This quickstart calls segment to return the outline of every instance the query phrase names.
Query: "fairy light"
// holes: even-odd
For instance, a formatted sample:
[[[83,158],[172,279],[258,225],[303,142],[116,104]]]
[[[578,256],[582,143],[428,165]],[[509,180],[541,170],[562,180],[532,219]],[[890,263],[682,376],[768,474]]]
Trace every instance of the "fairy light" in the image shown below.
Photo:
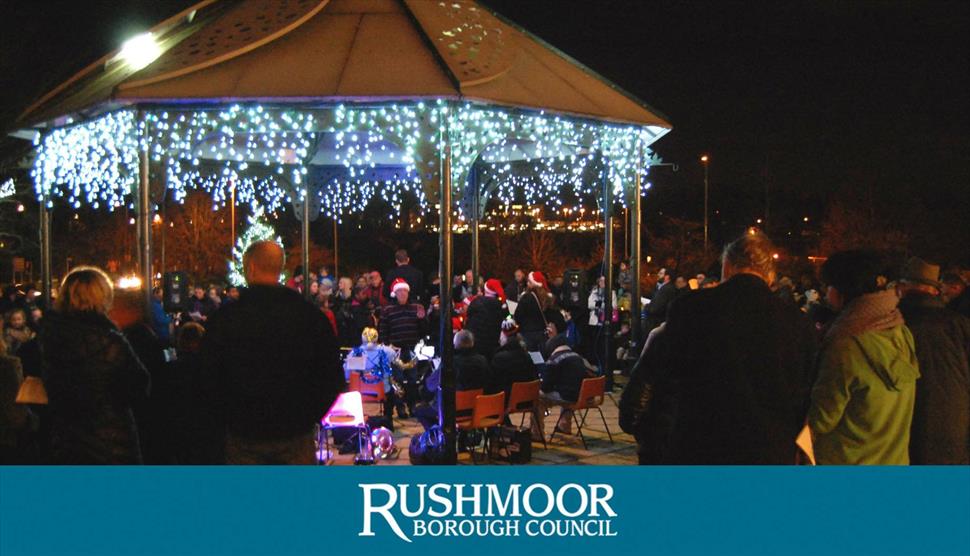
[[[555,212],[570,204],[600,198],[604,181],[612,188],[617,203],[626,206],[626,192],[640,174],[643,195],[651,185],[644,179],[653,160],[647,147],[660,133],[660,129],[563,117],[553,114],[439,100],[433,102],[340,106],[317,110],[298,110],[252,105],[234,105],[211,110],[156,110],[139,120],[131,109],[118,111],[81,124],[53,130],[39,139],[32,173],[38,200],[64,198],[75,210],[81,206],[116,208],[131,204],[138,177],[138,149],[145,149],[177,201],[183,201],[190,190],[203,190],[212,196],[214,208],[226,205],[234,188],[236,203],[273,214],[308,193],[325,216],[337,218],[361,212],[377,199],[391,206],[388,218],[400,222],[402,207],[411,200],[422,213],[431,210],[437,194],[439,160],[446,144],[452,147],[452,181],[456,200],[464,198],[471,168],[478,161],[481,183],[489,184],[492,198],[505,205],[544,205]],[[467,208],[458,204],[459,217],[467,217]]]

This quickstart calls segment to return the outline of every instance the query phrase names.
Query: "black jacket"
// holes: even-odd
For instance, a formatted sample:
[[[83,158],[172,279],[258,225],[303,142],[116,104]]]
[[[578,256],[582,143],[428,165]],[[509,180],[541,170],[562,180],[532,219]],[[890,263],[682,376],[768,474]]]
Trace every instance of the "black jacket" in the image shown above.
[[[484,389],[489,383],[489,365],[487,360],[481,355],[470,348],[455,350],[453,362],[455,371],[455,387],[457,391]]]
[[[714,289],[694,291],[680,298],[671,306],[665,329],[654,338],[634,369],[620,402],[620,426],[638,438],[642,463],[684,464],[791,464],[795,462],[795,438],[804,425],[814,378],[813,358],[816,350],[814,331],[809,321],[794,305],[776,297],[759,277],[740,273]]]
[[[243,292],[239,301],[216,312],[208,321],[202,347],[203,368],[209,377],[206,381],[228,432],[236,437],[261,440],[286,439],[309,433],[345,386],[333,330],[326,316],[295,291],[281,286],[252,286]]]
[[[921,378],[917,382],[916,400],[911,432],[910,449],[911,463],[935,465],[952,464],[970,465],[970,319],[943,307],[941,299],[922,294],[910,293],[901,300],[898,307],[914,337]]]
[[[390,289],[391,285],[395,279],[400,278],[404,279],[408,284],[410,288],[409,302],[414,303],[420,303],[423,301],[424,289],[424,278],[422,272],[410,264],[397,266],[387,271],[384,280],[385,297],[390,300],[392,298]]]
[[[651,299],[651,303],[647,306],[645,311],[647,316],[644,326],[644,329],[647,333],[661,324],[666,320],[670,305],[679,295],[673,280],[671,280],[660,288]]]
[[[547,361],[542,377],[541,391],[546,392],[558,392],[563,399],[572,402],[578,400],[580,388],[583,380],[591,375],[584,358],[567,347],[552,354]]]
[[[515,337],[496,350],[490,364],[491,372],[491,378],[487,393],[494,393],[505,391],[507,398],[510,394],[512,384],[516,382],[530,382],[539,378],[537,370],[535,365],[521,340]]]
[[[496,298],[485,296],[477,296],[469,306],[466,313],[465,329],[470,331],[474,335],[476,351],[490,360],[498,346],[501,329],[501,325],[508,313],[507,309],[503,303]]]
[[[121,332],[102,314],[90,312],[62,314],[51,310],[44,318],[40,336],[43,377],[49,398],[52,462],[66,464],[136,464],[142,461],[137,428],[132,407],[143,404],[149,391],[150,376]]]

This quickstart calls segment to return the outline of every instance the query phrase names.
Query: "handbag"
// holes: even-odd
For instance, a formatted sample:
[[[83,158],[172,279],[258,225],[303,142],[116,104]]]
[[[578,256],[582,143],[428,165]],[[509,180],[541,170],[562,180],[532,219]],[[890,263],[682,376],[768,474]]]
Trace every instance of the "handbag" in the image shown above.
[[[410,443],[409,450],[409,460],[412,465],[445,465],[447,462],[447,448],[444,433],[439,425],[434,425],[424,432],[413,436]]]
[[[44,405],[48,405],[48,396],[42,379],[34,376],[27,376],[21,384],[14,403],[23,404]]]

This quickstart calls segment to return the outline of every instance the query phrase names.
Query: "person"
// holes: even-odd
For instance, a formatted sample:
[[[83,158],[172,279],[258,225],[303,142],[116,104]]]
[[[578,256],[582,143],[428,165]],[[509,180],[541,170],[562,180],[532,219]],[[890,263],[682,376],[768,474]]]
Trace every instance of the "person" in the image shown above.
[[[333,297],[332,310],[334,314],[338,331],[338,343],[340,347],[352,347],[357,339],[352,335],[355,330],[353,314],[353,304],[354,300],[353,289],[353,281],[348,277],[340,277],[338,284],[338,289]]]
[[[351,305],[352,323],[351,331],[359,338],[362,331],[365,327],[372,327],[376,329],[378,325],[376,314],[376,309],[369,294],[369,287],[358,288],[355,289],[354,299]],[[355,341],[351,341],[352,346]]]
[[[359,346],[352,350],[351,356],[364,358],[364,369],[352,369],[349,356],[344,362],[344,370],[345,378],[349,381],[352,372],[360,372],[362,380],[371,380],[371,384],[382,380],[385,392],[384,415],[389,418],[393,416],[393,408],[397,408],[399,418],[406,419],[408,415],[405,406],[405,400],[397,397],[392,381],[396,365],[399,359],[398,352],[389,346],[379,343],[377,330],[370,327],[365,327],[362,332]]]
[[[457,304],[461,304],[467,299],[476,295],[477,291],[474,282],[473,270],[469,269],[464,274],[459,277],[456,276],[456,280],[452,290],[453,303]]]
[[[506,392],[506,400],[510,396],[512,384],[516,382],[531,382],[539,378],[535,364],[526,349],[524,343],[518,333],[518,327],[513,319],[509,318],[501,322],[501,332],[498,349],[494,353],[490,363],[490,383],[487,389],[488,393]]]
[[[151,309],[151,323],[152,329],[159,340],[170,345],[172,336],[172,318],[165,312],[163,303],[164,297],[164,291],[162,287],[157,287],[152,290]]]
[[[832,254],[821,267],[822,279],[827,285],[826,297],[829,304],[838,314],[825,333],[818,357],[818,377],[813,389],[808,421],[812,433],[816,462],[820,464],[887,464],[904,465],[909,463],[909,444],[917,381],[920,375],[913,337],[897,307],[899,300],[895,291],[882,289],[886,264],[878,253],[864,250],[850,250]]]
[[[295,268],[291,277],[287,280],[286,287],[303,294],[305,284],[304,270],[302,265],[295,266]]]
[[[334,276],[330,273],[328,265],[321,265],[318,270],[317,281],[322,284],[324,280],[329,280],[333,284],[334,280]]]
[[[540,414],[552,406],[570,404],[575,403],[578,399],[582,381],[586,378],[593,376],[593,368],[582,356],[577,353],[564,341],[556,340],[558,343],[547,359],[545,369],[542,375],[540,390]],[[572,422],[572,410],[562,410],[555,429],[566,434],[571,434]],[[544,435],[544,428],[542,419],[535,419],[533,423],[533,435],[541,439]]]
[[[621,260],[619,264],[619,271],[617,274],[617,286],[621,293],[631,292],[633,281],[632,271],[627,260]],[[615,307],[615,302],[613,306]]]
[[[202,359],[207,374],[206,383],[226,432],[226,462],[236,464],[312,464],[314,460],[314,427],[346,385],[341,371],[335,336],[325,316],[296,291],[278,284],[285,260],[281,245],[271,241],[259,241],[251,244],[243,256],[244,273],[249,286],[237,302],[216,313],[209,319],[203,340]]]
[[[607,316],[605,312],[605,302],[606,280],[605,276],[600,275],[597,280],[596,286],[591,289],[588,299],[587,306],[589,310],[588,329],[586,336],[589,349],[588,353],[592,353],[602,373],[608,363],[607,355],[605,351],[606,341],[603,326],[607,324],[607,319],[612,317],[612,315]],[[617,307],[616,291],[612,291],[612,302],[611,306],[615,311]]]
[[[204,323],[215,310],[212,301],[206,294],[205,290],[200,285],[193,288],[193,294],[189,300],[189,305],[188,316],[192,321],[197,322]]]
[[[176,333],[176,351],[177,355],[173,370],[176,392],[172,409],[175,438],[175,457],[179,464],[216,464],[224,461],[223,434],[213,405],[203,391],[203,363],[201,357],[202,346],[205,330],[200,323],[189,322],[182,325]]]
[[[39,331],[41,321],[43,317],[43,309],[36,305],[31,305],[26,308],[26,310],[28,317],[28,325],[35,334]]]
[[[965,280],[957,273],[953,272],[947,273],[942,277],[943,289],[943,293],[947,303],[948,308],[970,319],[970,288],[968,288]]]
[[[24,460],[23,448],[31,425],[31,416],[26,405],[16,403],[16,399],[24,377],[20,359],[7,353],[7,346],[0,336],[0,464],[18,463]]]
[[[529,351],[534,352],[541,351],[542,346],[546,340],[546,333],[547,323],[544,313],[551,305],[551,298],[545,276],[539,270],[528,273],[528,288],[520,297],[514,315],[514,319],[519,327],[522,336]]]
[[[475,338],[473,333],[467,330],[461,330],[454,336],[454,358],[453,363],[455,371],[455,384],[456,390],[461,391],[483,389],[489,384],[489,365],[488,360],[474,349],[475,343]]]
[[[385,280],[388,284],[385,288],[385,297],[392,297],[390,290],[390,284],[399,278],[404,280],[409,284],[411,295],[411,299],[416,303],[421,303],[424,299],[423,295],[424,289],[424,277],[422,272],[412,265],[408,252],[404,249],[398,249],[395,253],[395,267],[387,271],[385,275]]]
[[[383,281],[380,272],[374,270],[368,274],[368,295],[374,307],[378,309],[388,304],[389,300],[388,296],[384,295]]]
[[[410,302],[410,285],[403,279],[398,277],[392,285],[391,291],[396,303],[382,307],[379,322],[381,339],[384,343],[399,348],[406,360],[410,359],[410,354],[421,337],[423,320],[425,319],[425,309],[419,304]]]
[[[494,278],[486,281],[483,295],[475,297],[469,305],[466,314],[465,328],[473,333],[475,340],[475,349],[487,359],[491,359],[499,345],[502,324],[508,314],[503,298],[504,292],[501,282]]]
[[[32,340],[35,336],[35,332],[28,326],[27,315],[25,309],[18,307],[9,311],[5,316],[3,338],[11,355],[17,355],[22,345]]]
[[[909,451],[911,464],[940,465],[970,465],[970,319],[945,307],[941,294],[944,285],[939,281],[939,267],[914,257],[905,264],[897,290],[901,298],[899,307],[907,326],[913,334],[921,378],[917,383]]]
[[[150,376],[124,336],[106,316],[113,302],[114,291],[107,275],[98,268],[81,266],[72,269],[61,284],[54,311],[49,311],[45,317],[39,338],[44,382],[48,394],[51,443],[51,461],[60,464],[138,464],[143,462],[133,407],[144,404],[150,388]]]
[[[817,347],[811,323],[793,304],[782,301],[769,288],[775,277],[772,242],[765,236],[747,234],[725,246],[722,255],[722,283],[716,288],[698,290],[685,295],[672,306],[664,325],[653,330],[622,394],[619,422],[623,430],[637,437],[640,464],[794,464],[796,460],[796,438],[804,425],[813,379],[813,358]]]
[[[526,273],[521,269],[514,270],[513,279],[505,288],[505,299],[516,302],[518,302],[520,296],[527,290]]]
[[[209,315],[218,310],[222,303],[222,298],[220,295],[219,288],[213,285],[210,285],[207,291],[207,296]]]
[[[646,316],[644,320],[644,330],[648,332],[657,327],[665,321],[667,317],[667,312],[670,304],[678,295],[678,291],[675,284],[670,283],[672,282],[671,274],[662,268],[658,273],[658,279],[655,292],[649,304],[643,309]]]

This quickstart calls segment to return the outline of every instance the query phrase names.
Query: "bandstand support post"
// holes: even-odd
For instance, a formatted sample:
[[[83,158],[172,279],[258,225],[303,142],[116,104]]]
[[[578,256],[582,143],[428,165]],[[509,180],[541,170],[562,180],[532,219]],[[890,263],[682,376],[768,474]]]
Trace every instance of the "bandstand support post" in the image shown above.
[[[471,230],[471,267],[473,274],[473,293],[477,295],[477,290],[480,278],[480,237],[479,233],[480,213],[480,178],[478,168],[473,165],[469,172],[469,179],[472,193],[470,222]]]
[[[636,173],[632,198],[631,236],[630,240],[631,252],[631,262],[630,271],[632,275],[631,300],[631,336],[634,353],[639,354],[642,339],[641,322],[641,289],[640,285],[641,267],[641,235],[642,213],[641,201],[642,197],[641,177],[642,149],[638,146]]]
[[[41,279],[42,298],[45,311],[50,310],[51,306],[52,291],[51,254],[51,210],[48,205],[48,199],[45,195],[39,208],[39,233],[40,255]]]
[[[604,295],[604,322],[600,332],[604,335],[603,342],[602,364],[606,379],[606,390],[611,391],[613,384],[613,371],[610,364],[613,305],[612,301],[613,291],[613,280],[612,253],[613,247],[612,216],[613,194],[607,163],[604,156],[603,160],[603,213],[605,233],[604,238],[604,254],[603,273],[606,284]]]
[[[151,242],[152,212],[150,190],[150,172],[148,146],[150,135],[147,128],[144,112],[139,112],[139,118],[142,123],[142,135],[139,151],[139,174],[137,204],[138,259],[140,276],[142,281],[144,301],[146,308],[150,308],[153,285]]]
[[[457,463],[457,452],[455,422],[455,374],[453,364],[451,277],[453,272],[452,250],[452,198],[451,167],[452,155],[450,146],[445,146],[443,161],[440,174],[439,217],[439,269],[441,277],[439,291],[440,315],[439,344],[437,352],[440,358],[441,371],[438,395],[439,423],[445,436],[446,444],[447,463]]]
[[[301,262],[303,269],[303,294],[305,299],[309,301],[310,297],[309,277],[310,273],[309,241],[310,233],[310,196],[309,188],[304,190],[304,196],[301,209],[302,216],[301,221],[302,261]]]

